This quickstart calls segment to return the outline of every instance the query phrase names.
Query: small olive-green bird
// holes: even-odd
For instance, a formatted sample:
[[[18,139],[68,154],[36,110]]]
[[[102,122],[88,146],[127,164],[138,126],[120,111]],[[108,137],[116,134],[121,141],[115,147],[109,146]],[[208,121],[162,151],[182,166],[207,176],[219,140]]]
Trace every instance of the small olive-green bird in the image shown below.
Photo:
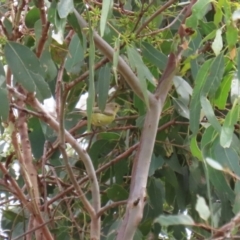
[[[107,125],[111,123],[115,120],[116,115],[120,108],[120,105],[112,102],[113,103],[107,103],[103,112],[97,107],[94,107],[92,113],[91,120],[91,124],[95,126],[103,126]],[[88,116],[87,115],[86,111],[80,111],[84,116]]]

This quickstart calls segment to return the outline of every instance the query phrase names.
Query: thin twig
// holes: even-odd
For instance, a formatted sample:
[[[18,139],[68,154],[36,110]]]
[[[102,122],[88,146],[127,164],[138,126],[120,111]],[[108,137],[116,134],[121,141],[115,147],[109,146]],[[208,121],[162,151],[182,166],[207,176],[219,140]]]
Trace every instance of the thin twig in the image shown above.
[[[168,29],[172,26],[178,21],[180,17],[186,9],[187,8],[183,8],[180,12],[174,19],[172,22],[165,27],[157,30],[153,31],[152,32],[137,36],[140,38],[146,37],[148,36],[152,36],[160,33],[161,32],[162,32]]]
[[[128,156],[138,147],[138,143],[134,145],[111,161],[105,164],[98,169],[96,171],[97,176],[99,174],[103,171],[107,169],[109,167],[115,164]],[[75,187],[71,186],[66,189],[65,190],[65,191],[60,193],[56,196],[49,200],[48,205],[52,204],[52,203],[61,198],[68,193],[74,189],[74,188]],[[81,179],[78,183],[80,185],[89,180],[89,176],[85,176],[85,177]]]
[[[50,220],[45,222],[41,224],[36,227],[35,227],[30,230],[29,230],[21,235],[20,235],[17,237],[11,240],[13,240],[23,239],[23,237],[30,233],[35,231],[41,228],[54,220],[58,220],[56,219],[52,219]]]
[[[89,70],[88,70],[85,72],[80,76],[69,83],[68,82],[65,86],[65,89],[68,91],[74,87],[79,83],[84,80],[89,76]],[[108,58],[104,57],[104,58],[99,61],[99,62],[94,65],[94,70],[97,70],[98,69],[108,62],[109,62]]]
[[[123,205],[127,203],[127,200],[121,200],[123,201],[114,202],[101,208],[97,215],[99,216],[97,217],[99,217],[104,214],[104,213],[110,209],[118,206]]]
[[[174,3],[178,1],[176,0],[170,0],[166,3],[160,8],[151,16],[140,26],[136,32],[137,37],[143,29],[155,18],[170,6]]]

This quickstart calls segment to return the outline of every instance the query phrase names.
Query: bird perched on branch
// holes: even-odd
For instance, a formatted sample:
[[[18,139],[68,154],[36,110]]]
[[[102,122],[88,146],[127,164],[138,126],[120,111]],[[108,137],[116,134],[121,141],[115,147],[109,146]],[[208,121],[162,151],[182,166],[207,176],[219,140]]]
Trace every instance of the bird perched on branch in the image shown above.
[[[92,111],[91,122],[92,125],[97,126],[104,126],[112,123],[115,119],[116,115],[120,108],[120,105],[112,102],[113,103],[107,103],[103,112],[98,107],[94,107]],[[79,111],[82,115],[87,116],[87,112],[83,110]]]

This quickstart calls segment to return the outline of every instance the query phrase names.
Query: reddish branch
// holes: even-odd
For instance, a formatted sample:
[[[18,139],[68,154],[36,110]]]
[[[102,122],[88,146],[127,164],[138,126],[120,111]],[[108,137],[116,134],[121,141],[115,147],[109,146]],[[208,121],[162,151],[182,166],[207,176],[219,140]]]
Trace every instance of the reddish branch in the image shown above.
[[[184,43],[186,35],[184,30],[181,24],[178,33],[181,41],[178,46],[176,46],[177,51],[170,53],[166,69],[160,79],[154,95],[154,99],[150,99],[150,107],[146,115],[145,121],[138,151],[135,157],[131,177],[130,193],[126,210],[123,222],[118,232],[117,240],[126,239],[132,239],[139,223],[142,218],[146,195],[146,187],[148,175],[148,171],[157,131],[157,126],[161,112],[163,108],[165,100],[170,89],[172,80],[178,68],[181,59],[181,55],[183,50],[181,46]],[[145,22],[137,32],[138,35],[162,10],[161,8],[155,13]],[[191,12],[191,7],[197,0],[193,0],[186,10],[185,18],[182,23],[183,24],[186,18]],[[165,9],[176,1],[170,0],[162,8],[166,5]]]
[[[139,144],[140,143],[137,143],[129,148],[129,149],[122,153],[114,159],[107,163],[102,166],[96,170],[96,174],[98,174],[98,175],[105,170],[114,165],[120,161],[124,159],[130,155],[135,150],[136,150]],[[74,186],[70,186],[59,194],[52,198],[47,204],[49,205],[53,203],[61,198],[65,195],[69,193],[70,191],[74,190]],[[176,123],[176,121],[174,120],[172,120],[170,121],[158,128],[158,131],[161,131]],[[80,185],[89,180],[89,178],[90,177],[86,176],[83,178],[78,182],[79,184]]]
[[[19,132],[21,145],[21,149],[20,149],[19,143],[15,141],[15,147],[23,176],[28,189],[29,196],[31,200],[32,210],[31,215],[32,213],[34,217],[33,221],[34,227],[38,227],[40,223],[41,224],[45,224],[41,214],[41,212],[39,208],[40,204],[40,197],[38,183],[37,172],[33,164],[33,162],[30,142],[29,140],[28,133],[27,116],[23,111],[19,111],[19,115],[17,123],[17,127]],[[36,236],[36,239],[40,239],[42,235],[48,239],[53,239],[50,233],[48,228],[44,225],[43,227],[35,232]],[[18,99],[17,103],[20,107],[24,107],[25,103],[19,99]],[[20,89],[23,95],[24,91]],[[15,130],[13,134],[16,134]],[[14,136],[14,137],[16,141],[16,136]]]
[[[213,235],[212,239],[226,239],[227,235],[228,237],[234,228],[239,227],[240,223],[240,213],[238,213],[230,222],[224,225],[218,229],[217,230],[215,234]]]
[[[45,8],[44,0],[39,0],[37,3],[37,5],[40,11],[40,15],[42,27],[42,31],[40,40],[39,40],[36,52],[37,57],[39,58],[41,55],[43,51],[45,43],[48,37],[48,33],[50,25],[50,22],[47,21],[47,16]]]
[[[43,51],[45,43],[48,37],[48,33],[50,25],[50,22],[47,22],[46,24],[42,26],[42,31],[40,40],[39,40],[36,52],[36,56],[39,58],[41,55]]]
[[[43,28],[46,24],[47,22],[45,7],[44,0],[38,0],[37,5],[38,9],[39,7],[40,12],[40,16]]]
[[[68,91],[78,84],[79,83],[85,79],[89,76],[89,70],[88,70],[79,77],[67,84],[66,83],[65,89]],[[94,70],[95,70],[99,69],[101,67],[108,62],[109,62],[108,58],[105,57],[101,60],[96,64],[95,63]]]
[[[138,144],[136,144],[134,145],[114,159],[106,164],[105,164],[98,169],[96,170],[96,174],[99,174],[111,166],[112,166],[121,160],[127,157],[128,156],[137,148]],[[63,192],[62,192],[54,197],[50,200],[49,199],[48,205],[49,205],[60,199],[65,195],[73,190],[74,190],[74,186],[70,186]],[[85,177],[81,179],[78,183],[80,185],[89,180],[89,176],[85,176]]]

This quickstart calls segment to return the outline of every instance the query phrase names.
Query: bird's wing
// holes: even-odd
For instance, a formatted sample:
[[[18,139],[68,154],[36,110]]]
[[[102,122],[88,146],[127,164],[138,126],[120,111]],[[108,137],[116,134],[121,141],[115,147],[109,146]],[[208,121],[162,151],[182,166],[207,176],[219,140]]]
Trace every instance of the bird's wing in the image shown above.
[[[97,107],[94,107],[92,113],[99,113],[109,116],[113,116],[115,113],[113,110],[108,107],[107,106],[103,112]],[[85,116],[87,116],[87,112],[84,110],[76,110],[78,111],[74,111],[74,113],[79,113]]]
[[[112,116],[116,113],[111,109],[105,109],[103,113],[108,116]]]
[[[102,112],[98,107],[94,107],[93,109],[93,113],[101,113],[108,116],[113,116],[114,115],[114,111],[107,106],[106,106],[105,110]]]

